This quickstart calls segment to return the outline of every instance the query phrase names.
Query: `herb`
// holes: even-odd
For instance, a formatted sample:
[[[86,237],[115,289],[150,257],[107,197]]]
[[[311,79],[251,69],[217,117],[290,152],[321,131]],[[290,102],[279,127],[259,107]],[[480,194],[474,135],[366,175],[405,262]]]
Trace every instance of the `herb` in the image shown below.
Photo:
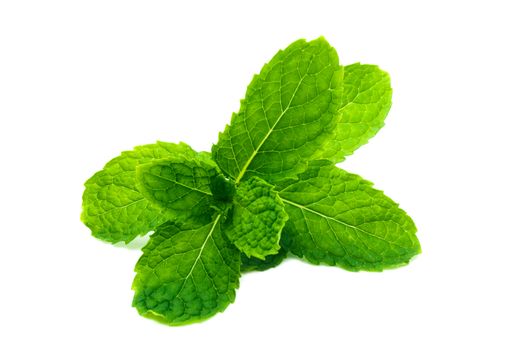
[[[300,39],[275,55],[253,79],[241,104],[210,153],[194,151],[184,143],[175,144],[162,142],[138,147],[115,158],[86,182],[83,198],[82,220],[97,238],[110,242],[128,242],[153,230],[135,269],[133,304],[141,314],[172,325],[179,325],[204,320],[223,310],[234,301],[242,271],[261,271],[277,266],[291,253],[314,264],[336,265],[351,271],[378,271],[403,265],[421,251],[414,223],[398,205],[367,181],[334,166],[376,134],[382,126],[391,104],[390,77],[376,66],[356,64],[340,67],[336,51],[322,38],[308,42]]]

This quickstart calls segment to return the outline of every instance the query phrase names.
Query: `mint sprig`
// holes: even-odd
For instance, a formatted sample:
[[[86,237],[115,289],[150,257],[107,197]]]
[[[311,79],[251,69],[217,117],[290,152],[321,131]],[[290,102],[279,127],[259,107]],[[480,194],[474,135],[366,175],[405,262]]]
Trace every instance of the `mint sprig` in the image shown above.
[[[391,104],[391,89],[389,75],[376,66],[355,64],[344,67],[339,64],[337,53],[323,37],[312,41],[298,40],[274,56],[253,79],[241,104],[210,153],[193,151],[189,145],[162,142],[138,147],[115,158],[86,182],[83,198],[82,220],[97,238],[113,243],[129,241],[154,230],[136,266],[133,304],[141,314],[171,325],[180,325],[204,320],[223,310],[234,301],[241,272],[265,270],[279,265],[290,253],[315,264],[335,265],[351,271],[378,271],[403,265],[421,251],[414,223],[398,205],[367,181],[334,166],[376,134],[382,126]]]

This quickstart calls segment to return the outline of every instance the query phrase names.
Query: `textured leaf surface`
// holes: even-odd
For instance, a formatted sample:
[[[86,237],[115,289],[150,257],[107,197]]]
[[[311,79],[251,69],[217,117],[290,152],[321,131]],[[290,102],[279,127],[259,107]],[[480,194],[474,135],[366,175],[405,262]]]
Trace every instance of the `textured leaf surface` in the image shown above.
[[[241,272],[260,271],[264,271],[277,266],[283,262],[288,254],[287,250],[281,247],[278,253],[274,255],[269,255],[263,260],[253,257],[249,257],[244,254],[241,254]]]
[[[420,252],[420,246],[415,234],[416,228],[413,222],[399,206],[380,191],[373,189],[371,183],[325,162],[317,162],[301,175],[299,181],[285,186],[280,190],[280,196],[285,204],[289,219],[283,232],[282,244],[294,254],[316,264],[322,263],[330,265],[337,265],[349,270],[368,270],[377,271],[406,264],[412,257]]]
[[[234,198],[233,206],[231,217],[226,228],[227,235],[230,240],[238,249],[249,257],[255,257],[263,260],[267,255],[277,254],[280,248],[279,243],[281,232],[288,217],[284,209],[284,205],[278,196],[272,185],[257,177],[253,177],[248,180],[241,183]]]
[[[346,156],[350,155],[362,145],[367,143],[381,128],[390,109],[391,105],[392,92],[389,75],[374,65],[362,65],[358,63],[344,67],[344,91],[339,121],[326,146],[318,152],[318,159],[329,159],[340,162]]]
[[[145,198],[175,213],[178,220],[196,220],[203,223],[209,222],[214,212],[212,208],[214,201],[210,186],[211,180],[219,175],[217,166],[209,159],[195,152],[185,152],[168,159],[158,160],[139,166],[137,170],[138,187]]]
[[[356,63],[345,67],[343,102],[339,110],[340,118],[331,138],[319,157],[339,161],[350,155],[361,146],[367,143],[382,127],[392,104],[392,89],[390,85],[390,76],[376,66]]]
[[[145,234],[173,216],[145,199],[136,187],[136,167],[141,164],[146,164],[155,160],[175,156],[182,153],[196,153],[187,145],[182,143],[178,144],[159,142],[154,144],[135,147],[133,151],[126,151],[106,164],[103,170],[99,171],[85,183],[85,190],[83,194],[83,204],[82,221],[91,229],[94,236],[103,240],[114,243],[122,241],[127,242],[133,240],[136,236]]]
[[[304,170],[308,161],[329,136],[336,123],[343,90],[343,69],[339,64],[337,52],[322,38],[308,42],[302,40],[296,41],[283,51],[279,51],[251,82],[238,114],[233,115],[231,123],[219,137],[218,143],[213,147],[212,155],[221,169],[238,184],[243,177],[255,175],[269,181],[276,177],[280,178],[292,176]]]
[[[239,287],[240,267],[240,253],[224,237],[220,229],[220,216],[217,216],[213,221],[205,225],[166,223],[155,230],[135,268],[137,274],[133,283],[135,294],[133,304],[142,315],[153,318],[172,325],[178,325],[201,321],[223,311],[235,298],[235,289]]]

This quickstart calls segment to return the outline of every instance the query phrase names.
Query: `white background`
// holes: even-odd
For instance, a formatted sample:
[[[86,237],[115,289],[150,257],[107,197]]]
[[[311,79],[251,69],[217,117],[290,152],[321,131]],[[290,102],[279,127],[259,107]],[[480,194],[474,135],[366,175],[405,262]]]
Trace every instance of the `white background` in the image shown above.
[[[208,1],[101,1],[1,1],[0,6],[0,215],[2,223],[0,247],[0,349],[327,349],[524,349],[525,309],[524,295],[525,241],[524,105],[525,97],[524,12],[515,1],[469,2],[335,1]],[[198,150],[208,150],[237,107],[252,76],[279,50],[298,38],[314,39],[322,34],[338,50],[342,64],[357,62],[378,64],[391,74],[394,91],[393,106],[383,131],[340,166],[371,180],[406,209],[418,226],[423,253],[407,267],[382,273],[352,273],[336,268],[314,266],[292,259],[272,271],[243,275],[235,304],[207,322],[183,327],[168,327],[139,316],[131,306],[133,269],[140,252],[140,242],[133,242],[131,248],[115,247],[94,239],[79,220],[83,182],[120,151],[158,140],[188,143]]]

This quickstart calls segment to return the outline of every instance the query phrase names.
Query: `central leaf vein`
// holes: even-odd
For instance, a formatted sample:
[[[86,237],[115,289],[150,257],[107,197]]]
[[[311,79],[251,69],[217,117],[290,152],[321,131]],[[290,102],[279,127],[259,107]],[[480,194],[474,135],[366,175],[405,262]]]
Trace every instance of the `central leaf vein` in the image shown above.
[[[291,97],[285,109],[281,113],[274,124],[273,124],[257,147],[253,152],[241,170],[238,176],[235,181],[237,185],[244,175],[248,168],[251,163],[261,148],[271,134],[282,118],[289,110],[294,99],[302,83],[308,74],[310,67],[314,57],[311,57],[308,64],[305,75],[302,76],[293,92]],[[266,115],[264,108],[262,108],[263,111]],[[282,100],[282,93],[281,98]],[[265,119],[268,120],[268,118]]]

